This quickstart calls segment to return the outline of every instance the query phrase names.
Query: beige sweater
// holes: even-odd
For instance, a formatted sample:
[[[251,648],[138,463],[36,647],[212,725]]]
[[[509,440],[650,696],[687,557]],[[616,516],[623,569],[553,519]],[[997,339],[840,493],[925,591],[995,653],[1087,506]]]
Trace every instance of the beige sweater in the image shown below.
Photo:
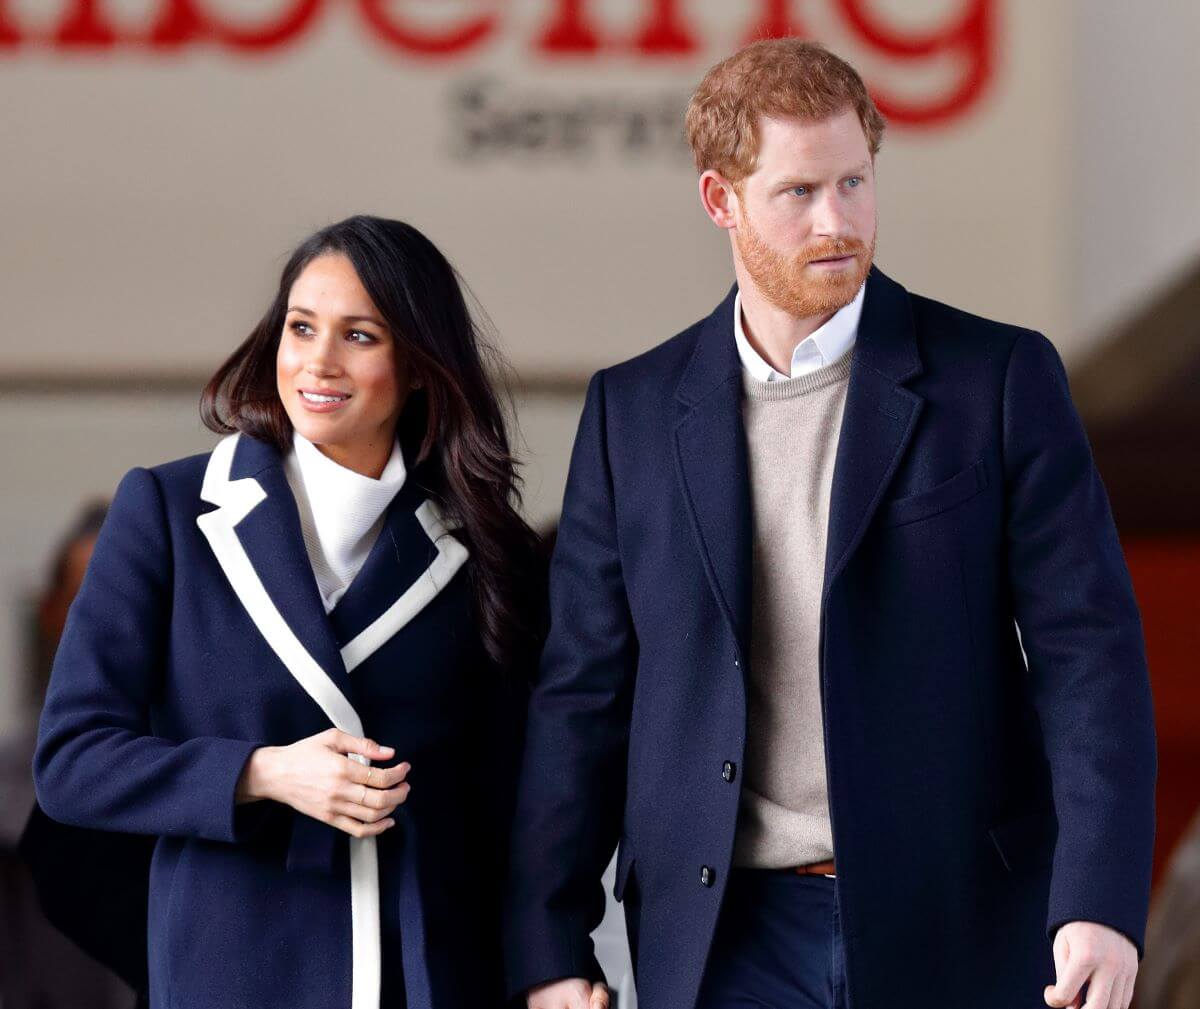
[[[748,726],[744,784],[734,855],[734,864],[767,868],[822,861],[833,857],[827,789],[818,659],[819,619],[832,477],[853,351],[829,365],[793,379],[763,383],[744,373],[743,413],[747,438],[753,521],[753,630],[747,682]]]

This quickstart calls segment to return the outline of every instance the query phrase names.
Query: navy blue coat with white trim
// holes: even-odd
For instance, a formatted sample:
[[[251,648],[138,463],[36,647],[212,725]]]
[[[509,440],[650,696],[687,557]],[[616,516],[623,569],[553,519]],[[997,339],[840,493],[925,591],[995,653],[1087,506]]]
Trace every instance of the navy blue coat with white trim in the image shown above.
[[[1054,976],[1049,937],[1064,922],[1081,918],[1113,926],[1141,946],[1149,891],[1156,756],[1140,618],[1106,499],[1057,354],[1042,335],[978,318],[908,292],[875,268],[868,281],[835,462],[822,596],[820,660],[829,793],[851,1002],[856,1009],[920,1009],[935,1004],[995,1009],[1037,1005]],[[655,1009],[693,1009],[710,949],[733,850],[741,784],[746,735],[745,671],[751,662],[751,508],[731,293],[712,315],[639,358],[600,372],[590,384],[571,463],[550,578],[551,626],[530,710],[513,849],[508,946],[511,991],[555,977],[597,973],[589,932],[603,912],[600,875],[619,840],[616,893],[624,899],[640,1002]]]
[[[387,510],[383,531],[355,581],[326,616],[302,541],[298,512],[276,449],[242,434],[226,438],[212,453],[128,474],[119,487],[56,657],[34,762],[38,800],[50,816],[67,824],[158,836],[150,870],[148,919],[150,996],[154,1009],[377,1008],[389,965],[402,963],[409,1009],[463,1009],[503,1003],[499,906],[504,844],[524,710],[522,692],[505,687],[483,651],[473,616],[465,549],[410,477]],[[235,805],[235,786],[251,752],[258,746],[288,744],[333,726],[386,743],[412,765],[410,799],[396,811],[397,825],[378,838],[356,839],[271,801]]]

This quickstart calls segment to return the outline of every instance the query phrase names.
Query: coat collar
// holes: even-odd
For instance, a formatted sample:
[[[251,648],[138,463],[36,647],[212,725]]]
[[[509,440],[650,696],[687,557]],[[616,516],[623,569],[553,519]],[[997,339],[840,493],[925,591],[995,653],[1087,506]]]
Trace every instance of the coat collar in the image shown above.
[[[735,286],[713,313],[701,323],[693,351],[676,390],[681,412],[675,430],[676,467],[706,574],[744,655],[750,650],[752,518],[745,432],[741,411],[742,367],[734,339]],[[923,372],[907,291],[873,266],[868,279],[855,347],[832,483],[822,599],[857,548],[910,439],[924,400],[902,385]]]
[[[467,550],[450,532],[433,502],[426,499],[413,480],[407,481],[389,507],[384,528],[361,571],[330,615],[326,615],[303,543],[299,513],[277,449],[252,437],[234,434],[219,443],[209,460],[201,493],[202,499],[219,507],[197,519],[229,583],[255,625],[294,678],[339,729],[361,735],[361,722],[355,710],[349,673],[401,630],[445,587],[467,558]]]

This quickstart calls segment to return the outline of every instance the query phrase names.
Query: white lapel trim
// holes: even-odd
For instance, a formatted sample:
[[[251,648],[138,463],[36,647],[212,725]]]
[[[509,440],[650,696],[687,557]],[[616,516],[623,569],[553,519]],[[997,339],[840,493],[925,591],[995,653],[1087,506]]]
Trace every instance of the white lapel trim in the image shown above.
[[[362,736],[361,719],[345,696],[299,640],[268,595],[235,530],[235,526],[267,497],[260,484],[251,477],[231,482],[229,475],[239,435],[235,434],[221,441],[213,452],[205,474],[201,495],[203,500],[221,507],[198,517],[197,524],[205,535],[232,588],[261,634],[288,670],[335,726],[352,735]]]
[[[398,632],[429,604],[449,582],[470,556],[465,546],[451,535],[445,522],[434,502],[427,500],[416,510],[416,516],[426,534],[436,547],[437,556],[423,574],[381,615],[340,650],[346,670],[351,672]]]
[[[229,480],[238,434],[223,439],[214,449],[207,467],[201,492],[202,499],[220,507],[196,518],[233,590],[266,641],[292,675],[338,729],[355,736],[363,736],[362,721],[351,704],[297,638],[268,595],[235,531],[235,526],[267,496],[255,479]],[[376,837],[349,838],[352,936],[352,1009],[379,1009],[381,977],[380,899]],[[365,765],[370,761],[357,753],[348,756]]]
[[[223,439],[212,452],[204,477],[200,498],[219,507],[196,519],[228,581],[254,624],[285,667],[337,728],[351,735],[363,736],[362,720],[343,693],[301,643],[267,593],[236,532],[236,526],[268,496],[254,478],[229,479],[239,436],[234,434]],[[419,579],[388,609],[341,650],[347,672],[360,665],[424,609],[451,580],[468,558],[467,548],[450,534],[449,527],[432,501],[425,501],[416,511],[417,518],[438,554]],[[376,837],[349,838],[350,862],[352,945],[352,1009],[379,1009],[381,981],[380,887]],[[366,766],[371,761],[359,754],[348,756]]]

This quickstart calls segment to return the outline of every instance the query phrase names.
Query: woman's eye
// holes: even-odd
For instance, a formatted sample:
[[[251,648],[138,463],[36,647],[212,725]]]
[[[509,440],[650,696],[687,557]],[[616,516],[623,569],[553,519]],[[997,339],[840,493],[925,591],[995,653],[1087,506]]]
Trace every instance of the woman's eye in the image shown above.
[[[362,331],[350,331],[348,335],[351,342],[364,344],[368,343],[372,343],[376,341],[376,337],[372,334]]]
[[[311,327],[306,323],[299,321],[295,321],[291,323],[291,329],[295,332],[301,335],[308,335],[311,331]]]

